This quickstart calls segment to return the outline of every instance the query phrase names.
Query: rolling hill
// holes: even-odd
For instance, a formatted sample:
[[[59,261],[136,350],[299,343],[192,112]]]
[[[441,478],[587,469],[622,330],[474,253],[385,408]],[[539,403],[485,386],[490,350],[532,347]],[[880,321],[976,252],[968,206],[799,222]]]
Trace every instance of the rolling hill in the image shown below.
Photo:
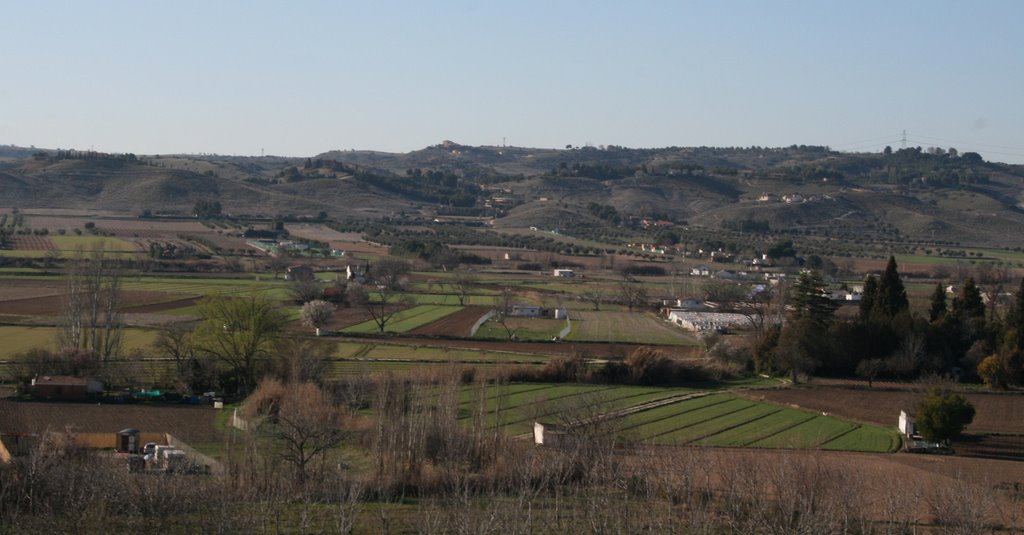
[[[959,243],[1005,247],[1024,246],[1024,167],[984,161],[974,153],[918,148],[878,153],[838,153],[825,147],[747,148],[676,147],[648,149],[577,147],[546,149],[515,147],[473,147],[447,142],[404,154],[369,151],[331,151],[307,158],[173,155],[148,156],[116,155],[3,147],[0,153],[0,203],[9,207],[76,207],[119,211],[189,214],[198,200],[219,200],[227,213],[312,215],[324,211],[333,217],[371,219],[401,215],[428,218],[446,215],[475,216],[498,228],[538,226],[567,229],[619,224],[631,218],[656,217],[707,229],[734,229],[739,225],[769,233],[797,233],[846,239],[876,239]],[[594,205],[611,207],[619,217],[614,223],[594,217],[586,207]]]

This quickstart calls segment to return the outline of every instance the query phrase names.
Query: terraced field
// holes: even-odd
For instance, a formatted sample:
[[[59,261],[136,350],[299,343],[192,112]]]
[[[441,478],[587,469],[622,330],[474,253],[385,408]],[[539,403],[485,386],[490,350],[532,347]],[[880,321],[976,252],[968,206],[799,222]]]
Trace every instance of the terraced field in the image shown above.
[[[896,450],[900,443],[895,431],[871,425],[862,425],[827,416],[745,399],[726,394],[714,394],[695,398],[637,413],[626,417],[625,429],[632,439],[664,445],[741,446],[772,448],[826,449],[833,450],[883,452]]]
[[[709,393],[692,389],[593,385],[555,385],[515,384],[488,388],[486,395],[486,423],[514,435],[529,433],[534,421],[570,422],[575,418],[599,414],[611,415],[609,429],[614,429],[624,440],[662,445],[814,449],[874,452],[889,452],[899,447],[899,440],[895,431],[876,426],[856,424],[831,417],[742,398],[726,393]],[[465,422],[473,417],[481,392],[468,388],[462,392],[460,414]]]

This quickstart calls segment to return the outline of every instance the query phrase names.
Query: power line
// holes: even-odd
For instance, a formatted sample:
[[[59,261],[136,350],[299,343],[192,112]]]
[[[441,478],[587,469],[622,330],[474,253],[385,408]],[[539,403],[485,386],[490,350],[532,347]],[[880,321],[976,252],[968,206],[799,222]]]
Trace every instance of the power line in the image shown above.
[[[1024,148],[996,145],[958,140],[920,135],[913,136],[924,140],[941,141],[963,145],[983,147],[987,147],[1010,150],[1020,150],[1024,151]]]

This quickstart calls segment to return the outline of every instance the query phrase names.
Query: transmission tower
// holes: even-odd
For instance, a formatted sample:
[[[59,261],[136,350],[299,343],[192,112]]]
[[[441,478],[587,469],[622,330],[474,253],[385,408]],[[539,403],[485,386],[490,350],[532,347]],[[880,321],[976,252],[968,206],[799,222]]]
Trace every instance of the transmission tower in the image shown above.
[[[907,147],[907,143],[906,130],[904,129],[902,133],[901,143],[901,147],[902,149],[906,149]]]

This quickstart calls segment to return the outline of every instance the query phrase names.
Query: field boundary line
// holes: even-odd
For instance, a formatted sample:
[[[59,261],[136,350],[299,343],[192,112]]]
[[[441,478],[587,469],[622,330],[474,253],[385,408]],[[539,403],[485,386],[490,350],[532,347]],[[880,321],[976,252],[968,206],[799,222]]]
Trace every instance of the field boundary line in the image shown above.
[[[690,428],[716,419],[728,416],[756,407],[756,405],[753,401],[750,405],[745,406],[719,414],[701,419],[676,428],[665,431],[646,437],[646,440],[650,440],[667,435],[674,432]],[[733,398],[737,400],[741,398]]]
[[[805,423],[816,417],[816,415],[811,413],[807,413],[803,411],[798,411],[806,415],[806,418],[798,421],[777,431],[754,439],[742,445],[744,447],[749,447],[756,442],[770,438],[776,435],[780,434]],[[781,408],[781,410],[785,410],[785,408]]]
[[[783,411],[782,407],[767,413],[716,431],[704,435],[689,441],[682,443],[685,444],[689,444],[706,439],[725,432],[732,430],[757,421],[778,413]]]

